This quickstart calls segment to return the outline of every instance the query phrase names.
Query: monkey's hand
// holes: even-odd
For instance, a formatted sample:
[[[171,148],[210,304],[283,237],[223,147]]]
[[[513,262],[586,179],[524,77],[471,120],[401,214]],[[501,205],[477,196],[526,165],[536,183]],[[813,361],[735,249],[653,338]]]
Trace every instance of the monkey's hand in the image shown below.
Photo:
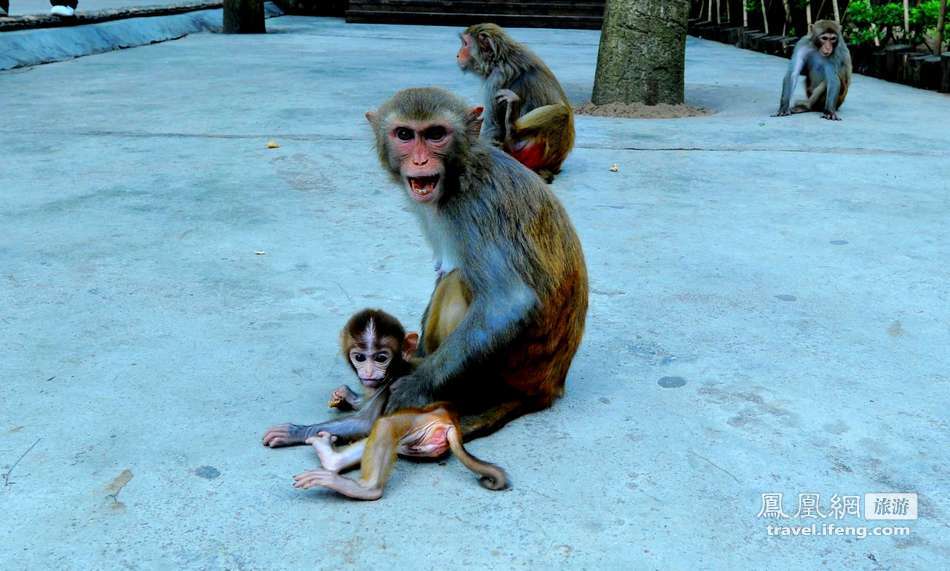
[[[328,403],[328,407],[337,409],[341,411],[348,411],[358,409],[360,404],[360,397],[351,389],[346,385],[342,385],[331,393]]]
[[[504,124],[505,142],[511,141],[512,137],[513,125],[519,115],[520,101],[520,97],[510,89],[499,89],[495,94],[495,99],[496,105],[505,105],[505,119]]]
[[[835,121],[839,121],[841,120],[837,113],[834,111],[826,111],[822,114],[822,118],[825,119]]]
[[[518,102],[521,100],[519,96],[510,89],[499,89],[495,94],[495,103],[500,104],[504,103],[510,105]]]
[[[270,427],[265,433],[262,440],[263,445],[271,448],[294,445],[302,443],[312,435],[308,433],[309,426],[286,423]]]
[[[433,402],[433,396],[429,386],[422,377],[413,374],[401,378],[394,381],[390,388],[390,395],[385,410],[385,414],[391,414],[396,411],[408,408],[419,408]]]

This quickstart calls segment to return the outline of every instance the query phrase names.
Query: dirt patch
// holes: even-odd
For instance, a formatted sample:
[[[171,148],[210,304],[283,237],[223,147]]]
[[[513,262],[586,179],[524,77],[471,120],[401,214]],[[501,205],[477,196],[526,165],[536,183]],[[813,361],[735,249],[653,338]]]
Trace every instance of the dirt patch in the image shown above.
[[[613,103],[598,105],[589,102],[575,108],[575,113],[579,115],[587,115],[605,117],[638,118],[653,119],[681,118],[713,115],[713,110],[701,107],[694,107],[683,104],[679,105],[661,104],[653,105]]]

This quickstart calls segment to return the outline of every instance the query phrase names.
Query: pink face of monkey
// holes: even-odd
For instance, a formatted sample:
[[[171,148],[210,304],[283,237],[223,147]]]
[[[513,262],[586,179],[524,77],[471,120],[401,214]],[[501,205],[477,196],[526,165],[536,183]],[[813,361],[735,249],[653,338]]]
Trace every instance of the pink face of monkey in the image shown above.
[[[399,341],[389,335],[378,339],[375,324],[371,319],[362,336],[348,351],[348,358],[361,383],[367,388],[374,389],[386,378],[386,372],[394,357],[399,352]]]
[[[457,63],[462,70],[466,70],[469,69],[472,56],[472,47],[473,41],[471,35],[466,33],[460,34],[460,37],[462,44],[457,54]]]
[[[427,203],[436,201],[441,197],[446,170],[444,160],[451,149],[454,135],[452,123],[445,121],[433,120],[424,122],[414,121],[402,121],[392,126],[388,132],[389,146],[398,161],[400,173],[410,197],[416,202]]]
[[[837,34],[826,32],[817,37],[816,43],[822,56],[829,57],[834,53],[838,38]]]

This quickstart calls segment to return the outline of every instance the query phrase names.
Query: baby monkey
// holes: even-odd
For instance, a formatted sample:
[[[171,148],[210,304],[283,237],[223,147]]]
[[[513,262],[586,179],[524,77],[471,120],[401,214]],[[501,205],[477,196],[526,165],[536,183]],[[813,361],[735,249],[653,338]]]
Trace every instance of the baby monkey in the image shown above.
[[[407,334],[399,321],[394,317],[380,310],[364,309],[351,317],[343,328],[340,337],[340,344],[343,356],[356,374],[362,386],[363,399],[347,385],[342,385],[331,393],[328,406],[343,411],[357,410],[385,384],[412,372],[411,359],[417,348],[419,336],[414,332]]]
[[[324,469],[306,471],[294,477],[296,488],[326,487],[351,498],[366,500],[379,499],[399,455],[426,458],[440,457],[450,450],[468,468],[477,474],[483,487],[494,490],[507,488],[507,475],[500,467],[483,461],[470,454],[463,446],[458,418],[444,403],[434,403],[422,408],[405,409],[375,419],[369,437],[338,448],[334,444],[336,437],[327,432],[321,432],[305,441],[314,447]],[[364,399],[376,401],[378,395],[384,402],[394,381],[410,372],[415,365],[410,357],[419,341],[416,333],[407,334],[397,319],[380,310],[364,310],[351,317],[341,335],[341,349],[364,388]],[[345,402],[346,407],[359,408],[361,403],[356,393],[344,385],[332,393],[330,403],[333,407]],[[339,473],[359,465],[361,469],[360,479],[352,479]]]

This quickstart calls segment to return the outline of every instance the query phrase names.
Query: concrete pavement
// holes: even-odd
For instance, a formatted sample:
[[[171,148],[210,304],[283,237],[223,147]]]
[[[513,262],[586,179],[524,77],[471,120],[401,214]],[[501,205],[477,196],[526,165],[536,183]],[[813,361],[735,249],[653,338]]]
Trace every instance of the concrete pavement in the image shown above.
[[[0,345],[0,558],[5,569],[589,568],[594,569],[938,569],[948,566],[950,372],[949,97],[857,76],[839,124],[808,115],[774,119],[785,60],[691,38],[687,47],[688,102],[718,110],[709,117],[671,120],[577,119],[578,145],[554,184],[585,244],[592,289],[588,331],[560,402],[470,446],[473,453],[506,467],[515,486],[503,494],[484,491],[459,463],[399,464],[383,500],[366,504],[291,488],[291,475],[317,464],[307,447],[270,451],[258,442],[272,422],[320,420],[329,390],[351,378],[335,349],[337,331],[353,310],[377,305],[416,325],[432,285],[430,254],[401,196],[376,163],[363,113],[403,86],[442,85],[477,101],[478,82],[455,69],[456,28],[344,25],[340,20],[286,17],[269,20],[267,36],[190,35],[182,40],[0,73]],[[762,494],[784,493],[784,511],[795,514],[799,494],[819,493],[822,513],[832,497],[875,492],[917,492],[920,515],[907,537],[769,537]],[[599,34],[590,31],[514,30],[548,62],[578,104],[590,94]],[[876,522],[851,517],[818,522],[875,527]],[[790,518],[785,525],[809,525],[816,520]]]

